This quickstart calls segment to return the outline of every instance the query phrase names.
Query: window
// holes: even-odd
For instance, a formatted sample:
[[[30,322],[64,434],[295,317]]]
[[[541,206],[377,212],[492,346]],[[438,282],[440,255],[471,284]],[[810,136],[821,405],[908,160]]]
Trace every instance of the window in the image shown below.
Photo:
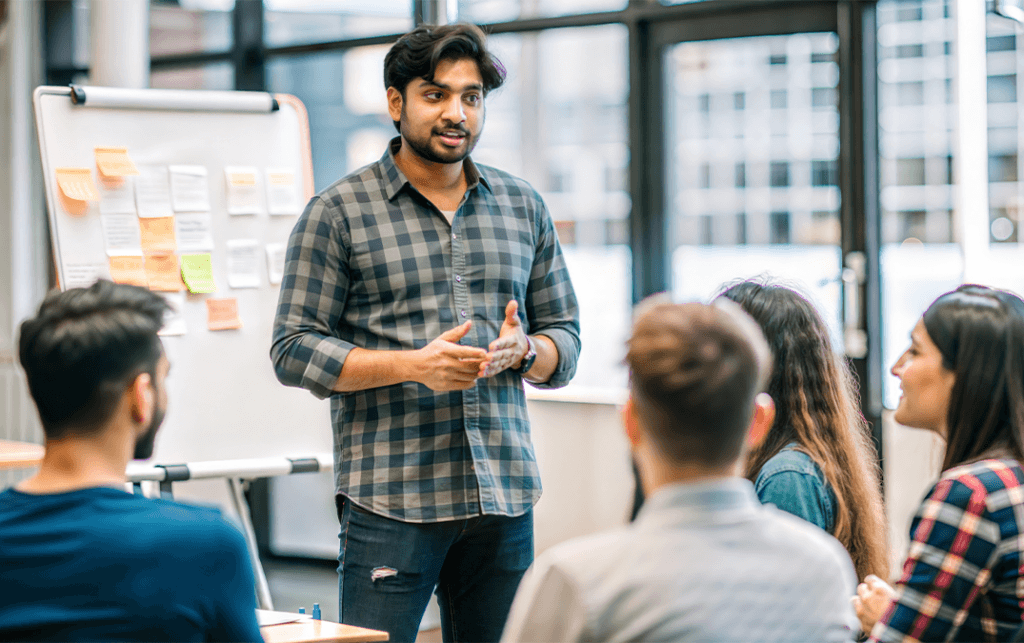
[[[705,114],[710,113],[710,95],[706,94],[703,94],[698,97],[698,110]]]
[[[835,161],[827,160],[812,160],[811,165],[811,186],[832,186],[837,185],[837,169]]]
[[[711,188],[711,169],[709,163],[703,163],[699,169],[699,188]]]
[[[922,158],[905,158],[896,160],[896,184],[904,186],[921,185],[925,185],[925,160]]]
[[[902,45],[896,45],[894,54],[896,58],[921,58],[924,54],[924,48],[923,44],[906,44]]]
[[[735,187],[740,188],[746,187],[746,164],[741,162],[735,165]]]
[[[786,244],[790,243],[790,212],[772,212],[770,215],[770,233],[769,244]]]
[[[790,184],[789,163],[784,161],[774,161],[770,163],[769,182],[771,187],[788,187]]]
[[[783,54],[779,55],[771,55],[769,58],[769,65],[777,66],[778,65],[787,65],[787,56]]]
[[[413,28],[412,5],[406,0],[373,0],[372,11],[368,10],[370,4],[354,2],[296,2],[292,0],[264,0],[264,40],[270,46],[284,46],[299,43],[322,42],[369,36],[406,32]]]
[[[1013,51],[1016,49],[1015,42],[1015,36],[1011,35],[1004,36],[988,37],[986,41],[986,51],[991,52]]]
[[[1016,75],[1001,75],[997,76],[989,76],[987,84],[989,103],[999,103],[1016,102],[1017,98]]]
[[[837,93],[835,88],[812,88],[811,103],[813,107],[817,108],[821,107],[828,108],[834,108],[837,103]]]
[[[740,213],[736,215],[736,245],[745,245],[747,242],[747,217],[745,213]]]
[[[711,245],[713,242],[713,233],[714,221],[711,215],[700,215],[700,236],[699,245]]]
[[[896,11],[896,20],[902,22],[922,21],[923,14],[921,6],[899,6]]]
[[[913,239],[922,240],[927,240],[926,227],[926,211],[907,211],[898,213],[901,226],[900,233],[901,240]]]
[[[836,62],[836,55],[833,53],[829,53],[813,52],[811,55],[811,63],[832,63]]]
[[[745,109],[745,93],[741,92],[737,92],[733,94],[733,106],[735,111],[741,111]]]
[[[998,155],[989,157],[989,182],[1017,182],[1017,156],[1015,155]]]

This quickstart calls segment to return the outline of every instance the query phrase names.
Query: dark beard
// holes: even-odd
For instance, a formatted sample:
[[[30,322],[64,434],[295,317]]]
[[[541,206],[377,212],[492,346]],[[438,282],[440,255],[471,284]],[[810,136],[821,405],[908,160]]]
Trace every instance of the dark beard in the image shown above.
[[[432,149],[430,144],[435,132],[432,130],[430,135],[425,140],[412,138],[407,135],[403,126],[402,131],[402,137],[416,155],[430,162],[442,164],[451,164],[460,162],[467,158],[475,146],[478,140],[478,136],[474,137],[465,127],[452,125],[441,128],[443,130],[457,130],[463,132],[466,136],[466,146],[464,152],[450,151],[448,156],[443,156]],[[405,123],[405,109],[403,105],[402,122]]]
[[[133,459],[140,460],[148,459],[152,456],[155,444],[155,440],[158,429],[164,418],[165,414],[165,409],[156,409],[150,425],[143,434],[136,441],[133,454]]]

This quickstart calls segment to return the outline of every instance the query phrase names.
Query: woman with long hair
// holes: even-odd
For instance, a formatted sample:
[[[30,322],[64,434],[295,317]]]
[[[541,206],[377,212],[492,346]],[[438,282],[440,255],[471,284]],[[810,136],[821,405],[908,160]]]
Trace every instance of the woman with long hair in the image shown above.
[[[737,303],[759,323],[774,355],[773,369],[767,391],[776,405],[775,421],[763,442],[748,455],[745,476],[753,481],[760,500],[814,523],[837,538],[848,550],[860,579],[869,574],[888,576],[888,547],[877,460],[866,422],[857,407],[855,382],[847,365],[833,352],[827,327],[811,303],[798,293],[786,287],[748,280],[729,287],[719,295]]]
[[[947,440],[941,476],[921,504],[911,524],[911,546],[895,590],[879,578],[869,577],[859,586],[854,603],[865,631],[878,641],[1006,641],[1021,627],[1024,598],[1024,451],[1024,301],[1012,293],[968,284],[933,301],[911,333],[911,345],[891,369],[901,383],[902,396],[893,417],[899,424],[935,431]]]

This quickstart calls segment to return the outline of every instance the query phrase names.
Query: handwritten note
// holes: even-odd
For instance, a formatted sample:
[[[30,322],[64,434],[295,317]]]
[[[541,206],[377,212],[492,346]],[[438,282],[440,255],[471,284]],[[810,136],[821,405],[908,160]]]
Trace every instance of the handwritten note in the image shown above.
[[[209,330],[213,331],[233,329],[237,329],[242,327],[242,323],[239,317],[237,298],[227,298],[225,299],[206,299],[207,310],[208,314],[207,323]]]
[[[185,286],[182,280],[177,256],[173,254],[151,254],[145,256],[145,270],[149,288],[156,291],[179,291],[184,290]]]
[[[261,213],[257,183],[257,169],[252,167],[229,166],[225,168],[227,204],[227,210],[230,215],[249,215]]]
[[[142,255],[142,248],[140,220],[133,212],[129,214],[101,214],[101,219],[103,230],[106,251],[109,256]]]
[[[148,287],[148,283],[144,263],[143,256],[111,256],[109,259],[109,264],[111,279],[117,283],[134,285],[144,287]]]
[[[211,254],[187,254],[181,255],[181,270],[183,279],[190,293],[211,293],[216,291],[214,279]]]
[[[72,201],[100,201],[100,195],[94,183],[91,170],[87,168],[56,168],[55,172],[59,188],[64,197]]]
[[[259,242],[254,239],[237,239],[227,241],[228,258],[228,283],[231,288],[256,288],[260,286],[259,253]]]
[[[209,191],[206,167],[195,165],[173,165],[169,167],[170,173],[170,184],[174,212],[202,212],[210,210]]]
[[[280,216],[299,215],[300,209],[299,196],[294,173],[290,170],[274,169],[266,169],[267,210],[269,214]]]
[[[162,253],[173,252],[176,248],[174,225],[174,217],[165,217],[161,218],[139,218],[141,230],[141,241],[142,249],[148,253]]]
[[[100,277],[105,277],[108,269],[104,264],[94,263],[72,263],[68,264],[64,264],[63,283],[65,289],[84,287],[88,287],[97,281]]]
[[[214,250],[214,242],[212,232],[212,222],[210,213],[206,212],[196,213],[179,213],[174,216],[177,248],[182,253],[190,253],[210,251]]]
[[[167,166],[143,166],[138,169],[140,173],[135,182],[135,192],[138,216],[144,218],[159,218],[172,216],[173,212],[171,206]]]
[[[280,243],[271,243],[266,245],[267,265],[269,276],[269,282],[276,285],[282,283],[286,254],[286,248],[284,244]]]
[[[127,148],[121,147],[95,147],[94,149],[96,164],[101,176],[107,179],[139,174],[138,170],[128,154]]]

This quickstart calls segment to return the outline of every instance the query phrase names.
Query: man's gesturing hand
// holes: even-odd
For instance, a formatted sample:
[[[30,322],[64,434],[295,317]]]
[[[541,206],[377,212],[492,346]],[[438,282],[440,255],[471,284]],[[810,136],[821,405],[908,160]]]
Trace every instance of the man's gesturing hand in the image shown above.
[[[461,345],[457,343],[470,329],[472,322],[468,321],[461,325],[443,333],[424,347],[416,351],[417,356],[416,365],[417,372],[415,380],[435,391],[466,390],[473,387],[480,372],[487,360],[487,353],[481,348]]]
[[[507,305],[505,311],[505,319],[499,333],[499,337],[490,343],[486,362],[482,364],[479,373],[479,377],[489,377],[519,364],[528,351],[529,346],[518,315],[518,304],[517,300],[511,300]]]

